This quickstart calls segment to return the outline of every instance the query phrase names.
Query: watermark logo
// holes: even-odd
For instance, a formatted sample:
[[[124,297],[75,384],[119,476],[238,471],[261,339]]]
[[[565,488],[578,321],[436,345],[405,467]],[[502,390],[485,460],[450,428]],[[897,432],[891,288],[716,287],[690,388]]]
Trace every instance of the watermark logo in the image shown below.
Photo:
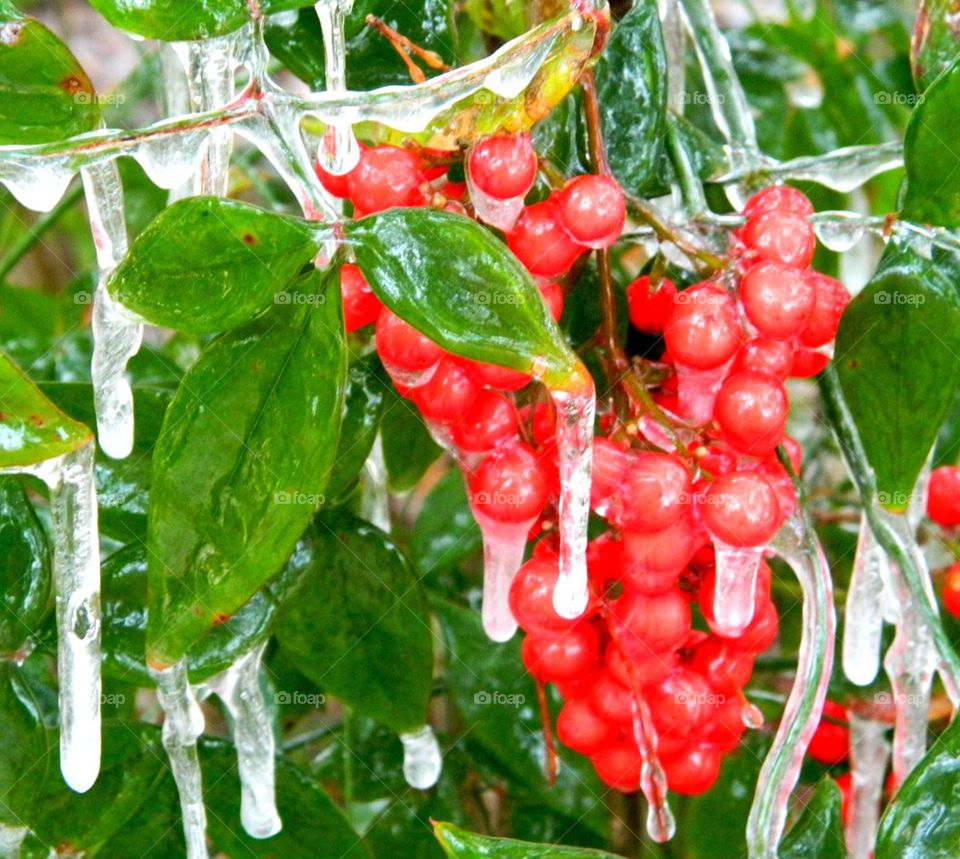
[[[486,491],[481,491],[472,494],[471,499],[473,504],[479,506],[491,505],[515,507],[521,507],[527,502],[527,495],[523,493],[507,493],[499,491],[488,492]]]
[[[926,297],[922,294],[880,290],[874,294],[874,303],[878,305],[919,306],[925,303]]]
[[[304,505],[312,507],[317,507],[325,503],[325,496],[321,494],[307,493],[296,491],[275,492],[273,498],[275,504],[282,505]]]
[[[496,691],[487,691],[483,690],[475,693],[473,699],[475,704],[487,706],[485,705],[509,706],[515,708],[519,708],[524,704],[526,699],[523,694],[507,694]]]
[[[80,91],[73,94],[73,100],[76,104],[83,105],[94,104],[100,106],[119,106],[124,104],[127,100],[125,95],[118,93],[105,93]]]
[[[685,105],[703,106],[718,105],[725,104],[726,98],[722,93],[711,94],[702,92],[684,92],[681,96],[680,102]]]
[[[281,305],[323,305],[326,301],[326,296],[321,294],[313,294],[298,292],[281,291],[274,295],[274,304]]]
[[[324,706],[326,699],[325,695],[321,693],[305,693],[297,691],[279,691],[274,694],[274,700],[277,705],[290,705],[314,707],[318,708]]]
[[[120,693],[104,693],[100,695],[100,703],[102,707],[121,707],[125,705],[127,701],[127,695]]]
[[[522,295],[484,292],[479,292],[476,297],[478,302],[483,305],[491,305],[495,306],[506,305],[521,305],[525,303],[525,299]]]
[[[93,293],[85,291],[74,293],[73,300],[76,305],[91,305],[93,301]]]
[[[924,94],[888,91],[881,91],[874,94],[874,103],[878,105],[896,105],[913,107],[924,102]]]
[[[696,705],[718,707],[724,705],[726,701],[726,696],[720,693],[709,693],[699,692],[699,693],[679,691],[673,695],[673,702],[679,704],[692,703]]]

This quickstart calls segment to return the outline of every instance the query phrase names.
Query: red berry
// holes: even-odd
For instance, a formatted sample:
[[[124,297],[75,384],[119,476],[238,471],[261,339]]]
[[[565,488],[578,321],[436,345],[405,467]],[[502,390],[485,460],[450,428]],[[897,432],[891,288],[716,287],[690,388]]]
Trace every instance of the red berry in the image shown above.
[[[623,532],[624,550],[628,565],[627,576],[659,573],[666,574],[671,573],[678,574],[693,556],[698,547],[697,536],[692,517],[685,515],[666,528],[658,531],[640,531],[628,530]]]
[[[761,334],[776,339],[787,339],[796,336],[808,323],[814,311],[816,302],[816,291],[806,272],[775,262],[762,262],[751,267],[742,277],[740,285],[740,294],[745,313]]]
[[[554,320],[558,322],[562,315],[564,304],[564,293],[562,287],[555,281],[543,278],[537,278],[537,284],[549,313]]]
[[[728,641],[716,636],[708,636],[693,649],[689,663],[692,669],[709,678],[711,682],[722,695],[733,696],[749,682],[753,671],[754,659],[752,654],[738,649]]]
[[[765,545],[775,534],[781,523],[781,512],[776,492],[765,477],[755,472],[735,472],[719,477],[702,497],[704,523],[714,537],[730,545],[740,547]]]
[[[580,623],[562,632],[528,634],[523,642],[521,653],[524,665],[531,674],[543,682],[550,682],[574,678],[587,672],[597,660],[599,652],[599,640],[596,632],[589,623]]]
[[[601,175],[584,175],[570,180],[558,195],[558,205],[559,217],[564,228],[575,241],[581,244],[596,248],[610,247],[619,237],[623,229],[626,213],[623,191],[614,179]]]
[[[542,512],[548,497],[549,479],[546,468],[532,447],[518,440],[503,445],[488,455],[475,470],[469,482],[471,507],[484,515],[497,521],[512,523],[523,523],[535,518]]]
[[[843,284],[833,278],[818,272],[807,272],[807,277],[813,286],[816,298],[813,312],[800,334],[800,342],[805,346],[813,348],[825,345],[834,339],[843,313],[850,300],[850,296]]]
[[[610,621],[618,630],[617,642],[626,657],[633,659],[643,659],[678,646],[685,638],[690,629],[691,617],[689,604],[677,589],[661,595],[647,595],[627,587],[621,596],[609,604]]]
[[[468,168],[471,181],[483,193],[496,199],[506,200],[525,195],[535,181],[537,169],[537,158],[528,133],[514,135],[499,134],[480,140],[472,149],[468,157]]]
[[[712,567],[703,577],[698,597],[698,601],[701,612],[709,628],[720,638],[724,641],[732,644],[737,650],[753,652],[749,647],[745,646],[741,640],[742,635],[746,634],[746,630],[740,636],[732,637],[724,635],[722,631],[717,631],[714,613],[714,608],[716,581],[716,571]],[[770,593],[772,574],[767,562],[761,561],[758,571],[754,594],[754,614],[751,625],[760,620],[770,601]]]
[[[524,564],[516,574],[510,588],[509,601],[511,612],[520,627],[528,633],[548,632],[557,632],[569,629],[576,621],[564,618],[557,614],[553,605],[553,594],[559,575],[559,562],[557,556],[546,551],[541,555],[536,555]]]
[[[671,356],[678,363],[697,369],[711,369],[723,365],[734,355],[740,344],[740,327],[733,299],[722,289],[712,284],[703,283],[677,294],[672,313],[664,329],[665,342]]]
[[[740,452],[760,457],[774,451],[783,437],[788,407],[787,396],[782,384],[774,377],[760,373],[747,371],[731,375],[724,382],[717,397],[715,407],[715,417],[727,441]]]
[[[685,668],[680,668],[661,681],[648,687],[643,691],[650,705],[651,718],[660,736],[687,737],[703,729],[703,725],[713,718],[717,704],[723,696],[718,696],[712,685],[703,675]]]
[[[337,175],[326,171],[317,161],[315,168],[318,178],[322,186],[333,196],[340,199],[346,199],[350,195],[348,182],[349,172],[347,174]]]
[[[778,262],[798,268],[804,268],[809,265],[814,255],[816,240],[813,228],[804,215],[790,212],[777,211],[763,213],[750,217],[741,231],[741,238],[747,248],[753,251],[762,259]]]
[[[744,699],[741,693],[735,693],[727,696],[717,709],[713,723],[709,725],[703,735],[704,740],[712,745],[722,753],[731,751],[736,748],[745,729],[743,718]]]
[[[506,234],[507,245],[517,258],[532,274],[550,277],[558,276],[566,273],[583,250],[581,246],[574,242],[560,224],[555,200],[552,198],[525,208],[513,230]]]
[[[825,765],[834,765],[846,761],[849,755],[849,731],[846,726],[847,718],[846,712],[843,706],[836,702],[827,699],[824,705],[821,719],[811,739],[807,752],[811,758]]]
[[[624,793],[631,793],[639,790],[643,762],[639,752],[635,745],[623,742],[614,745],[590,757],[599,778],[610,787]]]
[[[768,600],[762,612],[755,616],[752,622],[741,635],[731,640],[738,649],[754,654],[758,654],[768,649],[776,641],[779,625],[777,611],[775,605]]]
[[[954,466],[946,466],[933,469],[929,480],[927,504],[927,514],[929,518],[940,526],[949,528],[960,525],[960,467]]]
[[[375,323],[383,306],[371,289],[359,268],[350,264],[344,264],[340,271],[340,280],[345,328],[347,332],[352,332],[367,325]]]
[[[363,214],[370,214],[394,207],[418,206],[424,201],[420,188],[424,178],[420,172],[418,155],[401,147],[381,145],[361,150],[359,164],[348,175],[347,187],[350,199]]]
[[[782,380],[786,379],[790,374],[793,365],[794,355],[794,347],[790,342],[783,340],[778,340],[761,337],[756,337],[744,343],[737,354],[732,368],[732,372],[751,371],[766,373]]]
[[[633,281],[627,288],[627,295],[630,323],[639,330],[650,335],[661,334],[673,311],[677,290],[673,282],[665,278],[657,286],[655,290],[651,290],[651,282],[649,276],[644,275]]]
[[[701,743],[680,754],[662,757],[661,762],[666,776],[669,789],[685,795],[695,795],[707,791],[718,779],[721,761],[721,753],[714,745],[706,743]]]
[[[609,675],[625,686],[640,688],[662,679],[679,665],[679,658],[676,651],[668,651],[656,654],[645,659],[626,659],[615,646],[608,646],[604,655],[604,666]]]
[[[678,458],[667,453],[644,452],[634,454],[630,459],[621,480],[616,502],[608,515],[609,520],[619,528],[637,531],[661,531],[675,523],[689,506],[691,498],[691,480],[688,470]]]
[[[621,486],[627,469],[633,458],[629,449],[625,444],[601,437],[596,437],[593,443],[593,455],[591,473],[591,503],[594,508],[602,507]]]
[[[790,376],[796,378],[809,378],[817,375],[826,367],[830,360],[829,355],[810,349],[798,348],[794,353],[793,359],[790,371]]]
[[[814,209],[808,198],[802,192],[786,185],[775,185],[764,189],[754,194],[747,202],[742,212],[744,216],[749,217],[768,212],[789,212],[805,216],[813,214]]]
[[[488,387],[501,391],[515,391],[524,387],[532,380],[530,375],[516,370],[487,363],[463,359],[463,365],[467,373],[481,386]]]
[[[452,356],[443,355],[434,373],[428,381],[412,390],[410,396],[425,419],[437,423],[446,424],[459,419],[463,416],[481,390],[479,385],[469,377],[464,369]]]
[[[947,612],[955,617],[960,618],[960,561],[948,568],[945,574],[942,586],[942,595],[944,606]]]
[[[607,671],[601,670],[587,694],[591,706],[602,718],[614,724],[623,725],[630,725],[633,718],[633,695],[628,685],[620,681]]]
[[[376,324],[376,345],[381,358],[390,365],[404,371],[413,372],[421,372],[437,363],[444,354],[440,347],[384,306],[377,319]]]
[[[599,752],[615,743],[617,739],[617,727],[600,717],[591,707],[587,700],[579,697],[566,701],[557,718],[557,735],[562,743],[580,754],[588,756]]]
[[[469,453],[483,453],[493,449],[500,443],[516,435],[518,431],[518,417],[513,403],[503,395],[489,390],[482,390],[476,397],[458,421],[451,425],[451,436],[454,443],[460,450]]]

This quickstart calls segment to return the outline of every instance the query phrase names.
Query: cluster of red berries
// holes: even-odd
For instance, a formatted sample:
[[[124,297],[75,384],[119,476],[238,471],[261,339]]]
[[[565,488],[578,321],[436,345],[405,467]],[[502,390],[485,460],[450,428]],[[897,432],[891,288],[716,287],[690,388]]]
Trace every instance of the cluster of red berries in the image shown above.
[[[928,487],[927,506],[927,514],[930,520],[945,529],[951,530],[960,527],[960,466],[945,466],[934,469],[931,473]],[[944,607],[952,616],[960,618],[960,560],[949,567],[944,575],[942,586],[942,596]]]

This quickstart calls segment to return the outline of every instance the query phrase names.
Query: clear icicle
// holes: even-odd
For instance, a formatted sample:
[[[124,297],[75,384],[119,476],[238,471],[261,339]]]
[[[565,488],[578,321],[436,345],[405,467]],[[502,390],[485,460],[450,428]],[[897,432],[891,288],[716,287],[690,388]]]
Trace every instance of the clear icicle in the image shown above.
[[[354,0],[320,0],[314,6],[320,23],[324,42],[326,87],[328,92],[342,92],[346,90],[346,56],[344,26],[344,18],[352,9]],[[335,175],[342,175],[350,171],[358,163],[360,151],[358,143],[349,124],[335,122],[328,127],[318,151],[318,157],[324,169]]]
[[[224,672],[211,679],[206,685],[223,703],[230,717],[232,734],[237,753],[241,790],[241,822],[245,831],[252,837],[260,839],[268,838],[278,833],[282,825],[276,806],[275,783],[275,738],[259,681],[260,666],[266,642],[240,658]]]
[[[17,201],[30,210],[41,212],[47,212],[53,209],[63,196],[75,172],[71,158],[67,156],[51,159],[31,158],[28,154],[12,153],[0,162],[0,180],[8,189]]]
[[[756,583],[764,549],[760,548],[731,546],[713,538],[716,557],[716,583],[714,605],[715,624],[719,633],[728,636],[737,636],[747,628],[754,616]]]
[[[524,195],[506,199],[499,199],[492,197],[475,185],[467,169],[466,178],[470,200],[478,216],[483,222],[506,232],[514,227],[524,208]]]
[[[886,737],[886,726],[882,723],[851,712],[849,716],[852,787],[850,818],[846,828],[846,843],[850,859],[871,859],[874,850],[881,797],[885,773],[890,750]]]
[[[204,717],[189,682],[186,657],[165,669],[150,669],[150,674],[157,686],[157,697],[165,716],[162,732],[162,739],[179,794],[188,859],[208,859],[206,840],[206,814],[203,801],[202,778],[196,741],[204,730]]]
[[[556,437],[559,462],[560,490],[559,512],[560,562],[559,576],[553,599],[555,609],[562,617],[575,618],[582,614],[588,602],[587,572],[586,565],[587,531],[590,508],[590,478],[594,421],[595,397],[592,383],[587,376],[585,383],[578,375],[579,390],[552,389],[551,394],[557,412]]]
[[[442,771],[442,755],[438,741],[430,725],[424,725],[419,730],[399,735],[404,748],[403,772],[407,784],[419,790],[426,790],[436,785]]]
[[[484,630],[490,639],[497,642],[505,642],[513,636],[517,629],[517,623],[512,614],[509,605],[509,593],[511,584],[516,573],[522,565],[528,534],[536,521],[536,517],[524,523],[503,523],[490,518],[482,510],[483,499],[471,499],[471,510],[483,536],[484,558],[482,617]]]
[[[842,218],[836,217],[822,220],[812,219],[815,232],[820,243],[830,250],[839,253],[845,253],[855,246],[863,237],[867,231],[867,227],[862,217],[851,213],[850,218]]]
[[[387,488],[387,475],[382,442],[379,433],[364,464],[361,497],[361,516],[382,530],[389,533],[391,526],[389,495]]]
[[[786,821],[790,796],[797,781],[808,744],[818,724],[826,694],[833,662],[835,622],[830,571],[819,543],[798,509],[778,534],[772,547],[796,573],[803,592],[803,630],[796,675],[774,742],[763,763],[748,821],[747,842],[750,859],[775,859]]]
[[[632,703],[632,722],[633,736],[641,755],[641,789],[648,804],[646,826],[649,837],[660,844],[669,841],[675,833],[675,821],[667,800],[667,780],[658,758],[656,749],[657,743],[656,734],[647,705],[637,690],[633,688]]]
[[[845,608],[845,619],[842,649],[842,662],[845,675],[851,682],[865,687],[874,681],[879,669],[883,619],[882,600],[885,580],[890,579],[889,562],[885,552],[877,542],[865,514],[861,518],[858,541]]]
[[[127,252],[127,236],[124,215],[123,189],[116,163],[111,160],[81,169],[86,196],[88,213],[100,271],[99,281],[93,304],[93,323],[94,345],[91,372],[94,390],[99,445],[112,458],[124,458],[132,451],[134,434],[133,394],[125,375],[127,363],[138,352],[142,339],[143,325],[111,298],[106,289],[106,280]]]

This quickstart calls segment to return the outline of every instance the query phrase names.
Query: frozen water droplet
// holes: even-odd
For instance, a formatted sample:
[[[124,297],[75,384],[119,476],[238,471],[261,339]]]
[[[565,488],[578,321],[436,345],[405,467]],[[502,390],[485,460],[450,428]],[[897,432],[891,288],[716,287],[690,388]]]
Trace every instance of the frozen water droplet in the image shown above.
[[[662,843],[671,839],[675,832],[675,821],[668,803],[667,794],[667,781],[656,752],[657,737],[651,719],[647,705],[635,688],[631,697],[633,738],[642,758],[640,785],[648,806],[646,825],[648,834],[655,842]]]
[[[524,208],[524,196],[519,196],[507,199],[498,199],[490,196],[475,185],[468,170],[466,176],[470,200],[478,216],[483,222],[506,232],[513,228]]]
[[[431,380],[439,366],[439,361],[424,370],[414,371],[407,370],[400,368],[383,358],[381,358],[381,362],[393,382],[400,387],[413,388],[418,387],[425,384]]]
[[[509,593],[512,580],[522,564],[528,535],[536,521],[536,517],[524,523],[503,523],[490,518],[483,512],[482,503],[471,497],[470,502],[471,510],[483,536],[484,564],[482,619],[485,632],[492,641],[505,642],[516,633],[517,625],[509,607]]]
[[[53,209],[63,196],[75,172],[69,157],[48,157],[24,155],[10,157],[0,162],[0,180],[23,206],[34,211],[47,212]]]
[[[813,224],[817,238],[829,250],[839,253],[847,252],[857,244],[863,237],[866,231],[866,226],[861,218],[855,215],[848,218],[843,218],[835,214],[829,219],[816,219]]]
[[[756,730],[762,728],[764,721],[763,714],[759,707],[747,701],[744,701],[743,708],[741,713],[743,724],[748,728]]]
[[[427,790],[436,784],[442,771],[442,756],[438,741],[430,725],[425,725],[416,731],[399,735],[404,751],[403,772],[407,784],[419,790]]]
[[[346,90],[346,59],[344,19],[353,7],[353,0],[320,0],[314,6],[320,23],[324,42],[326,87],[328,92],[342,92]],[[343,175],[353,169],[359,161],[360,150],[350,124],[335,121],[326,129],[318,153],[318,158],[324,169],[335,175]]]
[[[755,608],[755,593],[758,574],[764,548],[730,546],[714,538],[716,561],[716,583],[714,605],[715,627],[720,634],[733,637],[742,633],[753,619]]]
[[[857,546],[845,608],[845,618],[842,657],[844,672],[850,681],[862,687],[873,682],[879,669],[883,618],[881,603],[885,579],[890,575],[886,554],[876,541],[865,514],[861,519]]]

